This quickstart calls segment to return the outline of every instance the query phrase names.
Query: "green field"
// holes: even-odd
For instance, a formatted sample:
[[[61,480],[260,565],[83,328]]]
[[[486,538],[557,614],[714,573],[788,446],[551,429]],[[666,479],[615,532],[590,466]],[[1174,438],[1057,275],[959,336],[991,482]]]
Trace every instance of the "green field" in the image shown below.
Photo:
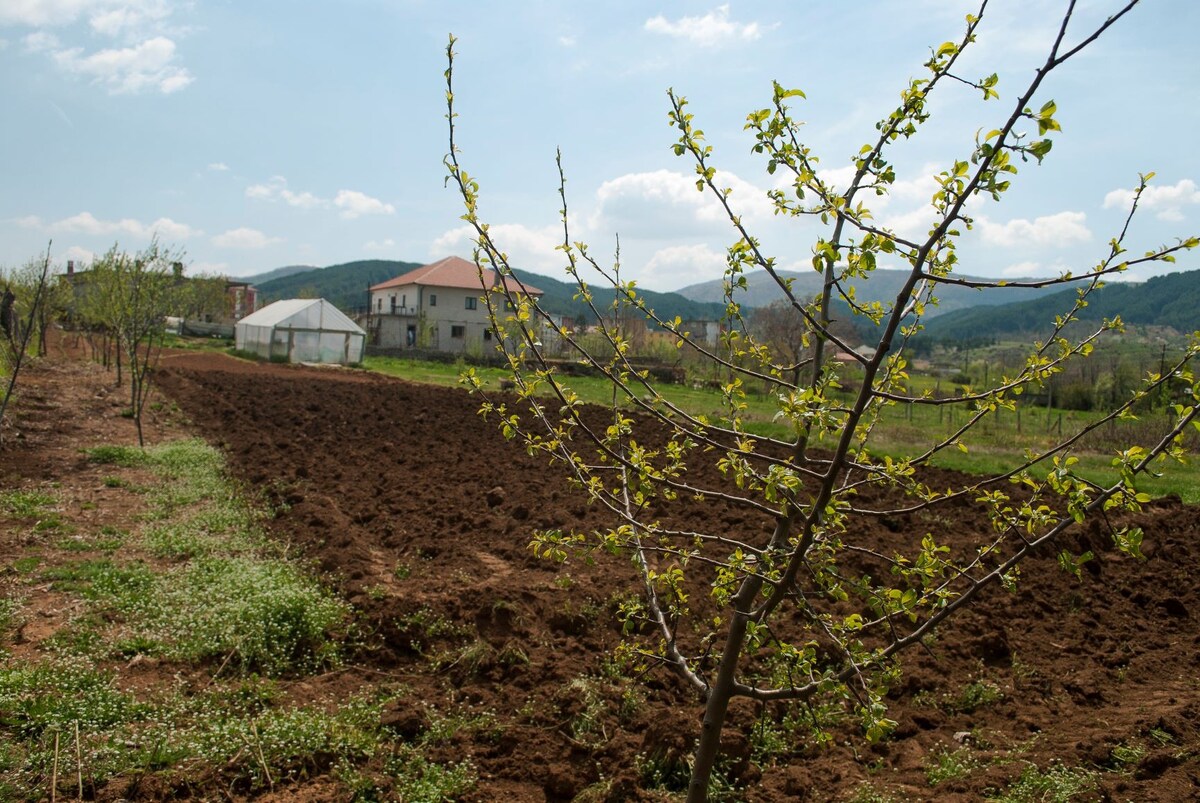
[[[930,461],[936,466],[980,474],[1001,473],[1024,459],[1025,450],[1039,452],[1100,418],[1100,413],[1065,410],[1030,404],[1015,411],[1002,410],[982,421],[965,440],[966,452],[953,448],[943,450]],[[965,412],[952,406],[894,405],[885,409],[872,436],[872,452],[897,458],[917,456],[958,429],[966,421]],[[1117,450],[1133,444],[1148,445],[1165,430],[1166,415],[1158,411],[1135,421],[1114,422],[1097,430],[1073,455],[1078,458],[1077,471],[1087,479],[1101,484],[1115,482],[1118,476],[1111,464]],[[386,357],[367,357],[363,364],[366,369],[416,382],[456,387],[465,366]],[[1200,503],[1200,471],[1194,458],[1186,464],[1162,465],[1162,477],[1144,476],[1138,481],[1138,490],[1157,496],[1176,494],[1189,503]],[[721,414],[721,392],[712,389],[660,383],[657,388],[669,401],[690,412],[715,417]],[[747,387],[745,422],[748,430],[765,435],[786,436],[787,428],[774,420],[778,410],[773,399],[758,388]],[[612,403],[612,386],[599,377],[570,377],[568,383],[583,401],[599,404]],[[476,374],[489,389],[498,390],[509,372],[501,368],[475,367]],[[915,376],[911,383],[917,392],[932,388],[935,379]]]

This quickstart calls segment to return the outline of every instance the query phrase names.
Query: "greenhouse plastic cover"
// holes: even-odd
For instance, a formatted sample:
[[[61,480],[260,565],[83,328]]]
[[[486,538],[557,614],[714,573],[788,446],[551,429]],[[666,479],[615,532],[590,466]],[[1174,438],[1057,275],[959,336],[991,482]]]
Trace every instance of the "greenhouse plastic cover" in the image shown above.
[[[280,359],[292,362],[355,363],[361,361],[365,342],[365,332],[331,303],[323,299],[289,299],[275,302],[239,321],[236,328],[236,347],[268,359]]]

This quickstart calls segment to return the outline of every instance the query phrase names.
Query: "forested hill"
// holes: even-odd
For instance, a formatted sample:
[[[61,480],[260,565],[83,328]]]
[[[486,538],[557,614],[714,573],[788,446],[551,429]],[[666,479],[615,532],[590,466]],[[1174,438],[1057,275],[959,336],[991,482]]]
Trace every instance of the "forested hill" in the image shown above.
[[[538,274],[518,270],[518,277],[543,291],[542,304],[549,313],[565,315],[573,319],[589,319],[594,317],[585,303],[574,299],[577,289],[575,284]],[[669,320],[677,316],[684,320],[717,320],[724,314],[724,304],[694,301],[674,292],[661,293],[638,288],[638,293],[661,319]],[[612,288],[589,284],[595,307],[603,313],[609,309],[616,293]]]
[[[421,264],[389,260],[361,260],[320,268],[315,268],[257,283],[254,277],[248,277],[257,287],[265,303],[287,298],[304,297],[323,297],[348,314],[367,307],[367,287],[418,268]]]
[[[946,314],[951,311],[984,305],[1005,304],[1042,297],[1053,293],[1054,289],[1022,288],[1017,287],[978,289],[949,285],[937,288],[938,305],[928,308],[926,314],[930,318]],[[882,268],[871,273],[868,278],[852,282],[859,302],[878,301],[887,304],[893,303],[909,277],[908,271]],[[776,283],[764,270],[753,270],[746,273],[746,289],[739,292],[737,300],[746,307],[765,306],[782,298]],[[810,298],[821,292],[823,285],[823,274],[811,271],[803,272],[779,271],[779,275],[792,280],[792,289],[797,297]],[[723,298],[723,280],[713,280],[681,288],[678,292],[685,297],[698,301],[715,302]],[[956,274],[957,278],[968,279],[982,278],[963,274]]]
[[[247,277],[239,277],[240,280],[247,281],[252,284],[258,286],[272,280],[281,278],[295,274],[310,271],[317,270],[319,267],[312,265],[292,265],[282,267],[263,273]]]
[[[1094,292],[1078,316],[1083,320],[1097,322],[1119,316],[1127,324],[1171,327],[1180,332],[1200,330],[1200,271],[1192,270],[1156,277],[1139,284],[1113,282]],[[938,340],[956,340],[1046,333],[1053,324],[1056,316],[1070,310],[1076,296],[1075,290],[1067,289],[1041,298],[998,306],[976,307],[949,312],[926,321],[922,337]]]
[[[316,268],[260,282],[257,276],[246,277],[247,281],[255,284],[265,302],[294,297],[323,297],[350,314],[367,306],[367,288],[420,267],[418,263],[389,260],[363,260],[320,268]],[[539,274],[519,270],[518,277],[544,291],[543,306],[549,313],[565,315],[573,319],[591,317],[585,302],[573,299],[577,289],[573,284]],[[712,320],[720,317],[724,309],[723,304],[692,301],[676,293],[658,293],[651,291],[640,291],[647,303],[661,318],[668,319],[678,316],[685,320]],[[592,287],[595,305],[603,312],[607,310],[614,296],[612,288]],[[261,275],[269,277],[276,272]]]

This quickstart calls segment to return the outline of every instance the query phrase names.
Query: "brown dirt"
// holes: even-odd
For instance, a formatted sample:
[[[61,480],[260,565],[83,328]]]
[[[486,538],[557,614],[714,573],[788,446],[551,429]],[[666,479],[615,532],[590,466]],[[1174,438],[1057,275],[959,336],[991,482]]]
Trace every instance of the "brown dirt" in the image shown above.
[[[298,699],[325,699],[386,673],[437,708],[494,713],[496,727],[461,735],[441,757],[471,758],[480,772],[474,800],[570,800],[587,791],[608,790],[607,800],[662,799],[639,780],[638,758],[685,756],[702,712],[696,698],[669,675],[645,677],[644,699],[621,710],[620,689],[606,680],[606,661],[621,636],[613,616],[617,599],[633,590],[634,574],[618,559],[560,568],[534,558],[527,547],[531,529],[587,526],[599,519],[553,470],[502,440],[467,393],[406,383],[352,370],[257,365],[217,355],[178,354],[164,359],[159,383],[200,434],[226,451],[234,475],[278,505],[271,530],[313,558],[362,614],[367,634],[350,670],[293,690]],[[1097,527],[1081,531],[1074,546],[1097,553],[1079,582],[1058,570],[1050,555],[1027,563],[1016,595],[996,590],[939,635],[930,650],[905,656],[903,679],[888,701],[899,728],[891,740],[867,747],[850,726],[825,750],[797,747],[771,767],[735,760],[730,768],[748,800],[844,800],[867,781],[898,799],[973,801],[1017,778],[1030,761],[1044,768],[1053,761],[1100,770],[1099,799],[1182,802],[1200,797],[1200,593],[1200,510],[1169,498],[1150,504],[1138,519],[1146,534],[1144,563],[1113,552]],[[81,363],[51,362],[29,373],[15,439],[6,429],[0,476],[27,484],[87,475],[79,445],[131,441],[132,423],[114,416],[119,402],[90,394],[104,384],[104,374]],[[983,524],[965,510],[947,510],[937,519],[872,522],[855,539],[880,549],[933,529],[951,545]],[[990,765],[931,789],[925,773],[932,755],[965,744]],[[978,679],[994,684],[1004,696],[967,714],[945,704]],[[733,709],[727,748],[744,757],[758,710],[743,703]],[[345,794],[326,776],[273,799],[336,800]],[[421,712],[399,708],[384,715],[401,736],[423,728]],[[1113,749],[1142,744],[1145,755],[1124,765],[1114,760]],[[152,441],[182,432],[179,421],[156,421]],[[453,624],[436,633],[418,623],[433,616]],[[97,477],[69,484],[100,494]],[[7,531],[5,547],[27,549]],[[601,701],[590,711],[589,687]],[[748,526],[728,513],[730,527]]]

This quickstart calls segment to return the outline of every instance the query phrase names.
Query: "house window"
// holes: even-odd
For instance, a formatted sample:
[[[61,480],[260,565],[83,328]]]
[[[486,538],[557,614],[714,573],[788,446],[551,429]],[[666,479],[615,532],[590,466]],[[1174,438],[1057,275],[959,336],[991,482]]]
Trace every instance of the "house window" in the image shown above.
[[[429,306],[433,307],[437,305],[437,295],[430,293]]]
[[[451,325],[451,337],[456,339],[460,339],[464,338],[465,334],[465,326],[459,325]]]
[[[396,299],[394,295],[390,297],[390,310],[392,314],[396,314]]]
[[[406,295],[402,295],[400,304],[401,308],[406,308],[407,306],[406,299]]]
[[[484,340],[490,342],[492,339],[492,330],[489,329],[484,331]]]
[[[378,298],[377,301],[377,312],[381,312],[382,310],[382,298]]]
[[[470,310],[476,310],[477,306],[477,299],[474,297],[467,297],[465,300],[465,309]]]

